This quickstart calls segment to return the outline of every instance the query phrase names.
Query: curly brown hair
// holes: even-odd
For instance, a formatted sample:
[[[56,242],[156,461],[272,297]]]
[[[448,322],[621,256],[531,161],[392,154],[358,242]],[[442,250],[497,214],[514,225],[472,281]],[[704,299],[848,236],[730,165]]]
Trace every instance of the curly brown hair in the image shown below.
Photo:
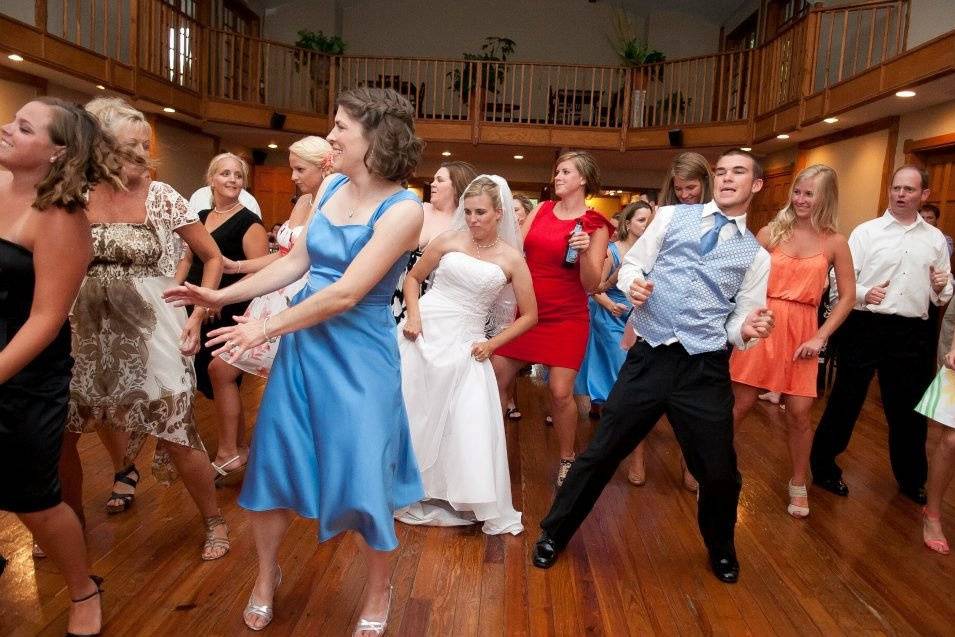
[[[32,205],[40,211],[53,207],[61,207],[71,213],[85,210],[87,206],[87,193],[97,183],[107,183],[118,190],[125,190],[122,178],[122,156],[112,136],[103,130],[95,117],[78,105],[54,97],[41,97],[31,101],[49,106],[53,115],[47,132],[53,144],[64,147],[63,152],[53,158],[47,175],[36,185],[36,197]]]
[[[362,125],[365,137],[370,143],[364,159],[364,164],[370,172],[390,181],[401,182],[411,176],[420,159],[424,146],[423,140],[415,135],[414,109],[409,101],[391,89],[360,87],[343,92],[337,99],[337,106],[343,109]]]

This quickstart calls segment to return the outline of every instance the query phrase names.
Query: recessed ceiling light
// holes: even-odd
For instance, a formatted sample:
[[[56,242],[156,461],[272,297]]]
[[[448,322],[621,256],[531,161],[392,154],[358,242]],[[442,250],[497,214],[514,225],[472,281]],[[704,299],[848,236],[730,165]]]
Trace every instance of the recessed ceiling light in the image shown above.
[[[740,150],[747,152],[753,151],[752,150],[752,148],[750,147],[741,147]]]
[[[900,90],[895,93],[896,96],[902,98],[908,98],[916,96],[916,92],[911,90]]]
[[[268,148],[273,149],[277,149],[278,147],[279,146],[275,143],[269,143],[268,146]]]
[[[97,84],[96,87],[97,89],[102,90],[106,90],[106,88],[105,86],[101,84]]]
[[[441,155],[445,157],[448,157],[452,155],[451,151],[446,150],[442,152]]]
[[[7,56],[9,60],[16,62],[20,62],[24,61],[24,59],[21,55],[13,53]]]
[[[828,117],[830,118],[825,118],[823,121],[828,124],[832,124],[836,123],[840,120],[839,119],[835,117]]]
[[[170,107],[164,107],[163,110],[164,112],[169,113],[175,113],[176,111],[174,108]]]
[[[783,133],[776,136],[777,139],[784,140],[788,139],[791,137],[787,134]]]
[[[516,160],[521,160],[525,157],[522,155],[515,155],[512,157]]]

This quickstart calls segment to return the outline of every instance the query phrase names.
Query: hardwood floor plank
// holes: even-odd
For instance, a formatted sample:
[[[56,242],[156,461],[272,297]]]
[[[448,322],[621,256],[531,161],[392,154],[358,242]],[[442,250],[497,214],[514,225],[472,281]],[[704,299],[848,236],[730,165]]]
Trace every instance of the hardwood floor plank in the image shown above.
[[[682,488],[678,447],[664,419],[648,437],[646,486],[636,488],[627,482],[625,465],[618,470],[590,515],[555,566],[544,572],[529,564],[540,521],[552,503],[558,452],[555,430],[542,422],[548,410],[545,389],[529,378],[519,379],[522,421],[505,423],[514,506],[523,513],[525,531],[521,536],[485,537],[478,526],[450,528],[396,526],[401,546],[394,555],[394,596],[389,634],[418,637],[422,635],[773,635],[949,635],[955,615],[955,562],[922,547],[919,507],[900,496],[889,466],[884,418],[875,384],[864,408],[848,451],[839,458],[852,494],[847,499],[810,488],[811,517],[799,521],[786,514],[789,457],[780,409],[760,403],[735,432],[743,485],[736,538],[742,575],[737,586],[722,585],[710,574],[696,522],[696,498]],[[153,447],[147,444],[138,461],[142,476],[135,505],[126,513],[110,517],[103,509],[114,471],[97,436],[84,435],[78,444],[85,471],[84,497],[89,550],[95,573],[105,576],[105,636],[173,635],[248,636],[241,617],[257,571],[250,516],[237,505],[238,486],[217,490],[233,548],[222,560],[205,563],[198,558],[204,533],[199,514],[179,481],[169,487],[158,484],[148,469]],[[278,555],[285,576],[275,598],[275,618],[265,635],[349,635],[360,613],[366,569],[359,539],[350,533],[318,545],[314,520],[294,520]],[[30,558],[30,535],[12,514],[0,514],[0,550],[10,561],[0,581],[0,636],[62,635],[70,606],[65,586],[51,561]],[[215,414],[211,403],[200,398],[195,409],[209,451],[216,449]],[[251,415],[261,399],[263,381],[249,377],[241,392]],[[947,493],[942,512],[949,534],[955,534],[955,493]],[[583,417],[579,424],[579,446],[585,445],[596,425]],[[940,431],[930,427],[929,450],[937,443]],[[811,416],[817,422],[825,401],[817,401]]]

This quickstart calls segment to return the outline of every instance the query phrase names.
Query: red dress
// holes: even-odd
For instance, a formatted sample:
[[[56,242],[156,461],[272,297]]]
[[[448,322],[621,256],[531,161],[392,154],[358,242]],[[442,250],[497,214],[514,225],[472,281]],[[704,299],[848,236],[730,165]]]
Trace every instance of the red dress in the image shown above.
[[[578,219],[560,220],[553,213],[555,202],[549,201],[542,204],[524,240],[525,257],[532,277],[538,309],[538,322],[535,327],[498,349],[496,354],[518,360],[579,370],[587,345],[589,329],[588,297],[580,281],[580,261],[573,267],[563,266],[569,236],[578,220],[582,223],[584,232],[591,234],[601,227],[606,227],[610,233],[614,230],[607,219],[594,210],[588,210]]]

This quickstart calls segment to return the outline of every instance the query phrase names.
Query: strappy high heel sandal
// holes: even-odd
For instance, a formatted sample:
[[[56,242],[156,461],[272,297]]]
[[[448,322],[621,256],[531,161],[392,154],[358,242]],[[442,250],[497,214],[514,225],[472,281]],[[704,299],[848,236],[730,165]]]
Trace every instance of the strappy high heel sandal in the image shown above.
[[[923,541],[926,547],[942,555],[948,555],[950,552],[950,548],[946,538],[943,536],[940,538],[930,538],[926,537],[925,528],[925,522],[940,522],[940,516],[930,516],[927,511],[927,507],[923,507],[922,511],[923,517]]]
[[[359,619],[352,637],[359,636],[363,633],[367,632],[371,632],[378,636],[380,636],[384,634],[388,624],[393,595],[393,587],[389,585],[389,595],[387,608],[385,614],[384,619],[380,621],[374,621],[363,618]]]
[[[219,526],[225,526],[228,533],[228,528],[225,520],[222,514],[205,518],[206,536],[201,557],[205,561],[210,561],[222,558],[228,553],[231,547],[230,541],[228,537],[224,538],[217,537],[213,534],[213,530]]]
[[[788,494],[790,501],[787,507],[787,511],[792,517],[799,518],[804,518],[808,516],[810,512],[809,507],[795,504],[791,501],[795,498],[808,498],[808,493],[806,485],[793,485],[790,479],[788,483]]]
[[[251,630],[260,631],[267,627],[271,622],[274,616],[274,597],[276,592],[282,581],[282,571],[279,565],[275,564],[276,574],[272,592],[273,599],[271,604],[257,604],[253,594],[251,593],[246,607],[243,612],[243,620],[246,626]],[[249,621],[249,616],[259,617],[265,620],[265,623],[259,626],[255,626]]]
[[[116,514],[124,512],[132,506],[135,500],[135,493],[119,493],[113,490],[108,499],[106,506],[106,510],[108,514]],[[126,467],[114,475],[114,484],[118,482],[129,486],[135,489],[138,485],[141,476],[135,464],[131,464]],[[112,505],[109,503],[114,500],[118,500],[120,504]]]
[[[240,460],[240,456],[236,455],[219,465],[214,462],[210,463],[216,474],[214,481],[217,486],[221,486],[235,483],[238,477],[242,475],[246,468],[246,464],[239,465],[230,470],[225,469]]]
[[[102,594],[102,586],[103,578],[91,574],[90,578],[96,586],[96,590],[88,595],[78,599],[71,599],[71,603],[75,604],[84,602]],[[86,633],[80,634],[69,632],[69,631],[65,633],[65,637],[95,637],[101,634],[101,630],[95,633]]]

